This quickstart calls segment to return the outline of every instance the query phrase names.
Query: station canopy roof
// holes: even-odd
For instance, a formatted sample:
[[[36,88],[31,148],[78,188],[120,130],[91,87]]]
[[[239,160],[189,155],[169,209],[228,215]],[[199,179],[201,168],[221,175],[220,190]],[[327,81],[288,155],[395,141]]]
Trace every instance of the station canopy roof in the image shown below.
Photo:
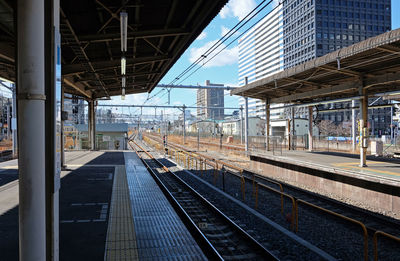
[[[120,12],[125,10],[128,14],[127,51],[125,55],[126,59],[126,94],[146,92],[151,92],[161,79],[189,46],[216,15],[228,0],[127,0],[60,0],[61,9],[60,16],[60,27],[62,50],[62,73],[65,92],[82,96],[88,98],[100,98],[121,95],[121,55],[121,33]],[[14,58],[15,48],[15,35],[13,15],[13,11],[17,1],[11,0],[0,0],[0,77],[15,80]]]
[[[231,94],[260,99],[265,100],[269,99],[271,103],[304,103],[352,97],[356,97],[360,95],[360,87],[365,88],[368,95],[379,94],[400,91],[400,28],[365,40],[356,44],[340,49],[321,57],[317,58],[262,79],[257,80],[242,87],[232,90]]]

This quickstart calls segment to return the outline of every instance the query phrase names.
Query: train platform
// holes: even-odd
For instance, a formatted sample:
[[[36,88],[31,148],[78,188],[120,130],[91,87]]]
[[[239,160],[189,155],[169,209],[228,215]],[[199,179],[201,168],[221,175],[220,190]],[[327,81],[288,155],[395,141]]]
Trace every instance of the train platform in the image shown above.
[[[318,169],[335,173],[339,172],[352,174],[363,179],[379,180],[381,182],[386,182],[400,186],[400,160],[396,159],[386,159],[381,157],[369,156],[367,158],[367,167],[359,167],[360,161],[359,156],[354,154],[341,153],[337,152],[327,152],[289,151],[277,151],[273,152],[269,151],[264,151],[262,152],[251,152],[250,155],[263,157],[276,160],[278,161],[292,163],[307,167]]]
[[[264,175],[282,180],[299,186],[317,191],[328,196],[332,196],[361,205],[365,205],[369,209],[382,213],[387,213],[393,217],[400,218],[400,161],[396,159],[387,159],[371,156],[367,156],[367,163],[368,167],[359,167],[359,159],[357,155],[351,154],[332,152],[285,151],[253,151],[249,153],[250,159],[250,169]]]
[[[66,167],[61,176],[60,205],[60,260],[199,260],[206,259],[199,247],[140,160],[133,152],[123,151],[75,151],[66,153]],[[0,260],[18,260],[18,161],[0,162],[0,235]]]

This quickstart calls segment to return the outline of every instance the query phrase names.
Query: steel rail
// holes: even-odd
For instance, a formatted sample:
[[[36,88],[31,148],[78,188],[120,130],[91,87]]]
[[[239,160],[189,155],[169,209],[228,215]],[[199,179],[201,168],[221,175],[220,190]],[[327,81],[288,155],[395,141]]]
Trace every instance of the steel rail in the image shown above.
[[[222,219],[232,230],[236,232],[245,240],[240,241],[250,245],[255,251],[255,252],[251,254],[256,254],[264,259],[273,260],[277,260],[277,258],[266,249],[248,234],[244,230],[238,226],[212,204],[192,188],[188,184],[178,177],[172,171],[168,170],[167,173],[172,174],[167,177],[173,177],[175,181],[177,181],[192,193],[201,203],[205,205],[207,209],[211,210],[218,219]],[[151,158],[156,164],[160,166],[164,166],[163,164],[153,157]],[[146,151],[139,145],[135,141],[131,141],[136,145],[144,152]],[[147,151],[146,155],[150,154]]]
[[[199,245],[199,246],[207,257],[208,258],[214,260],[223,260],[223,259],[216,249],[213,247],[211,243],[197,226],[186,212],[174,197],[168,190],[145,160],[142,157],[137,149],[135,148],[128,142],[129,146],[134,150],[141,160],[149,172],[161,189],[168,200],[174,208],[180,218],[187,228],[188,230]],[[136,146],[140,148],[142,152],[143,152],[152,159],[155,160],[153,156],[145,150],[142,147],[135,143]]]

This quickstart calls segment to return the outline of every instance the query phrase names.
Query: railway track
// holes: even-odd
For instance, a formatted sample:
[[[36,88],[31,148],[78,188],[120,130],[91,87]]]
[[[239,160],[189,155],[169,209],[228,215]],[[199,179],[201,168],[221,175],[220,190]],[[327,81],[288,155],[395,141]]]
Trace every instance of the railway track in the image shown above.
[[[226,216],[185,182],[167,168],[156,159],[144,148],[132,140],[131,147],[139,156],[162,189],[174,207],[183,219],[189,230],[205,252],[208,257],[212,259],[231,260],[279,260],[259,243],[242,229],[234,223]]]
[[[314,244],[318,244],[318,237],[309,236],[309,229],[303,229],[308,226],[303,224],[309,219],[309,225],[313,227],[313,233],[319,229],[324,230],[324,227],[331,227],[331,233],[339,233],[333,228],[342,229],[346,226],[356,225],[364,229],[364,242],[359,244],[357,247],[364,248],[364,261],[367,256],[378,256],[378,246],[382,249],[384,260],[397,260],[390,257],[393,255],[400,259],[400,255],[399,248],[393,247],[386,249],[386,245],[378,244],[377,238],[383,232],[396,237],[400,237],[400,222],[335,200],[286,184],[273,180],[244,169],[236,168],[237,173],[224,169],[224,175],[218,166],[229,166],[232,164],[219,160],[215,160],[200,153],[196,153],[199,157],[203,157],[211,163],[214,162],[214,167],[210,166],[207,170],[213,175],[201,175],[207,168],[191,170],[200,177],[206,180],[211,184],[225,191],[225,187],[235,187],[240,188],[242,186],[242,180],[245,180],[245,192],[241,200],[245,201],[248,205],[257,208],[257,203],[249,202],[248,198],[255,196],[248,192],[254,190],[254,183],[259,189],[259,201],[264,201],[264,205],[269,205],[263,209],[263,204],[259,204],[258,211],[264,214],[273,220],[283,225],[289,218],[296,227],[295,231],[309,240]],[[278,202],[277,206],[282,205],[282,215],[270,215],[267,208],[271,208],[272,204],[270,201],[271,195],[267,192],[272,188],[276,192],[284,193],[292,197],[297,204],[293,204],[294,211],[288,212],[283,210],[283,197],[281,193],[281,203],[278,196]],[[179,145],[169,143],[170,148],[174,148],[178,151],[183,152],[185,148]],[[230,188],[231,193],[241,198],[241,191]],[[398,243],[398,238],[391,238],[391,242]],[[336,243],[339,245],[345,243],[340,241]],[[306,218],[308,214],[311,218]],[[285,202],[285,206],[289,205]],[[351,257],[351,253],[347,256]]]
[[[276,181],[238,166],[238,169],[249,182],[253,182],[253,180],[261,184],[268,186],[274,186],[278,184],[282,185],[282,190],[297,199],[301,199],[308,202],[342,215],[344,215],[357,220],[365,224],[370,233],[374,233],[379,230],[400,236],[400,222],[382,215],[381,215],[353,206],[338,201],[291,185]],[[233,163],[218,160],[219,164],[223,166],[228,166]],[[174,144],[169,145],[176,148],[176,149],[185,150],[185,147]],[[212,161],[213,159],[201,153],[196,153],[199,155]]]

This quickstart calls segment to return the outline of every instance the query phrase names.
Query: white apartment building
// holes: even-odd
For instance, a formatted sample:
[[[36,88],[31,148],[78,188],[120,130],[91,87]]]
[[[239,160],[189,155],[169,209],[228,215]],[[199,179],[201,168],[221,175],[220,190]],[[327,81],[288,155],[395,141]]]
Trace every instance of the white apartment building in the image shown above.
[[[245,83],[245,77],[247,77],[248,83],[267,77],[283,70],[284,66],[283,39],[283,18],[282,5],[279,5],[274,9],[263,19],[239,39],[239,60],[238,64],[239,68],[239,86],[243,86]],[[255,117],[256,116],[265,118],[265,102],[257,99],[253,99],[249,98],[248,107],[249,105],[249,116]],[[271,120],[280,119],[283,114],[283,109],[271,111]],[[244,107],[244,98],[240,98],[239,105]],[[271,107],[278,106],[282,106],[279,104],[275,105],[271,105]]]

